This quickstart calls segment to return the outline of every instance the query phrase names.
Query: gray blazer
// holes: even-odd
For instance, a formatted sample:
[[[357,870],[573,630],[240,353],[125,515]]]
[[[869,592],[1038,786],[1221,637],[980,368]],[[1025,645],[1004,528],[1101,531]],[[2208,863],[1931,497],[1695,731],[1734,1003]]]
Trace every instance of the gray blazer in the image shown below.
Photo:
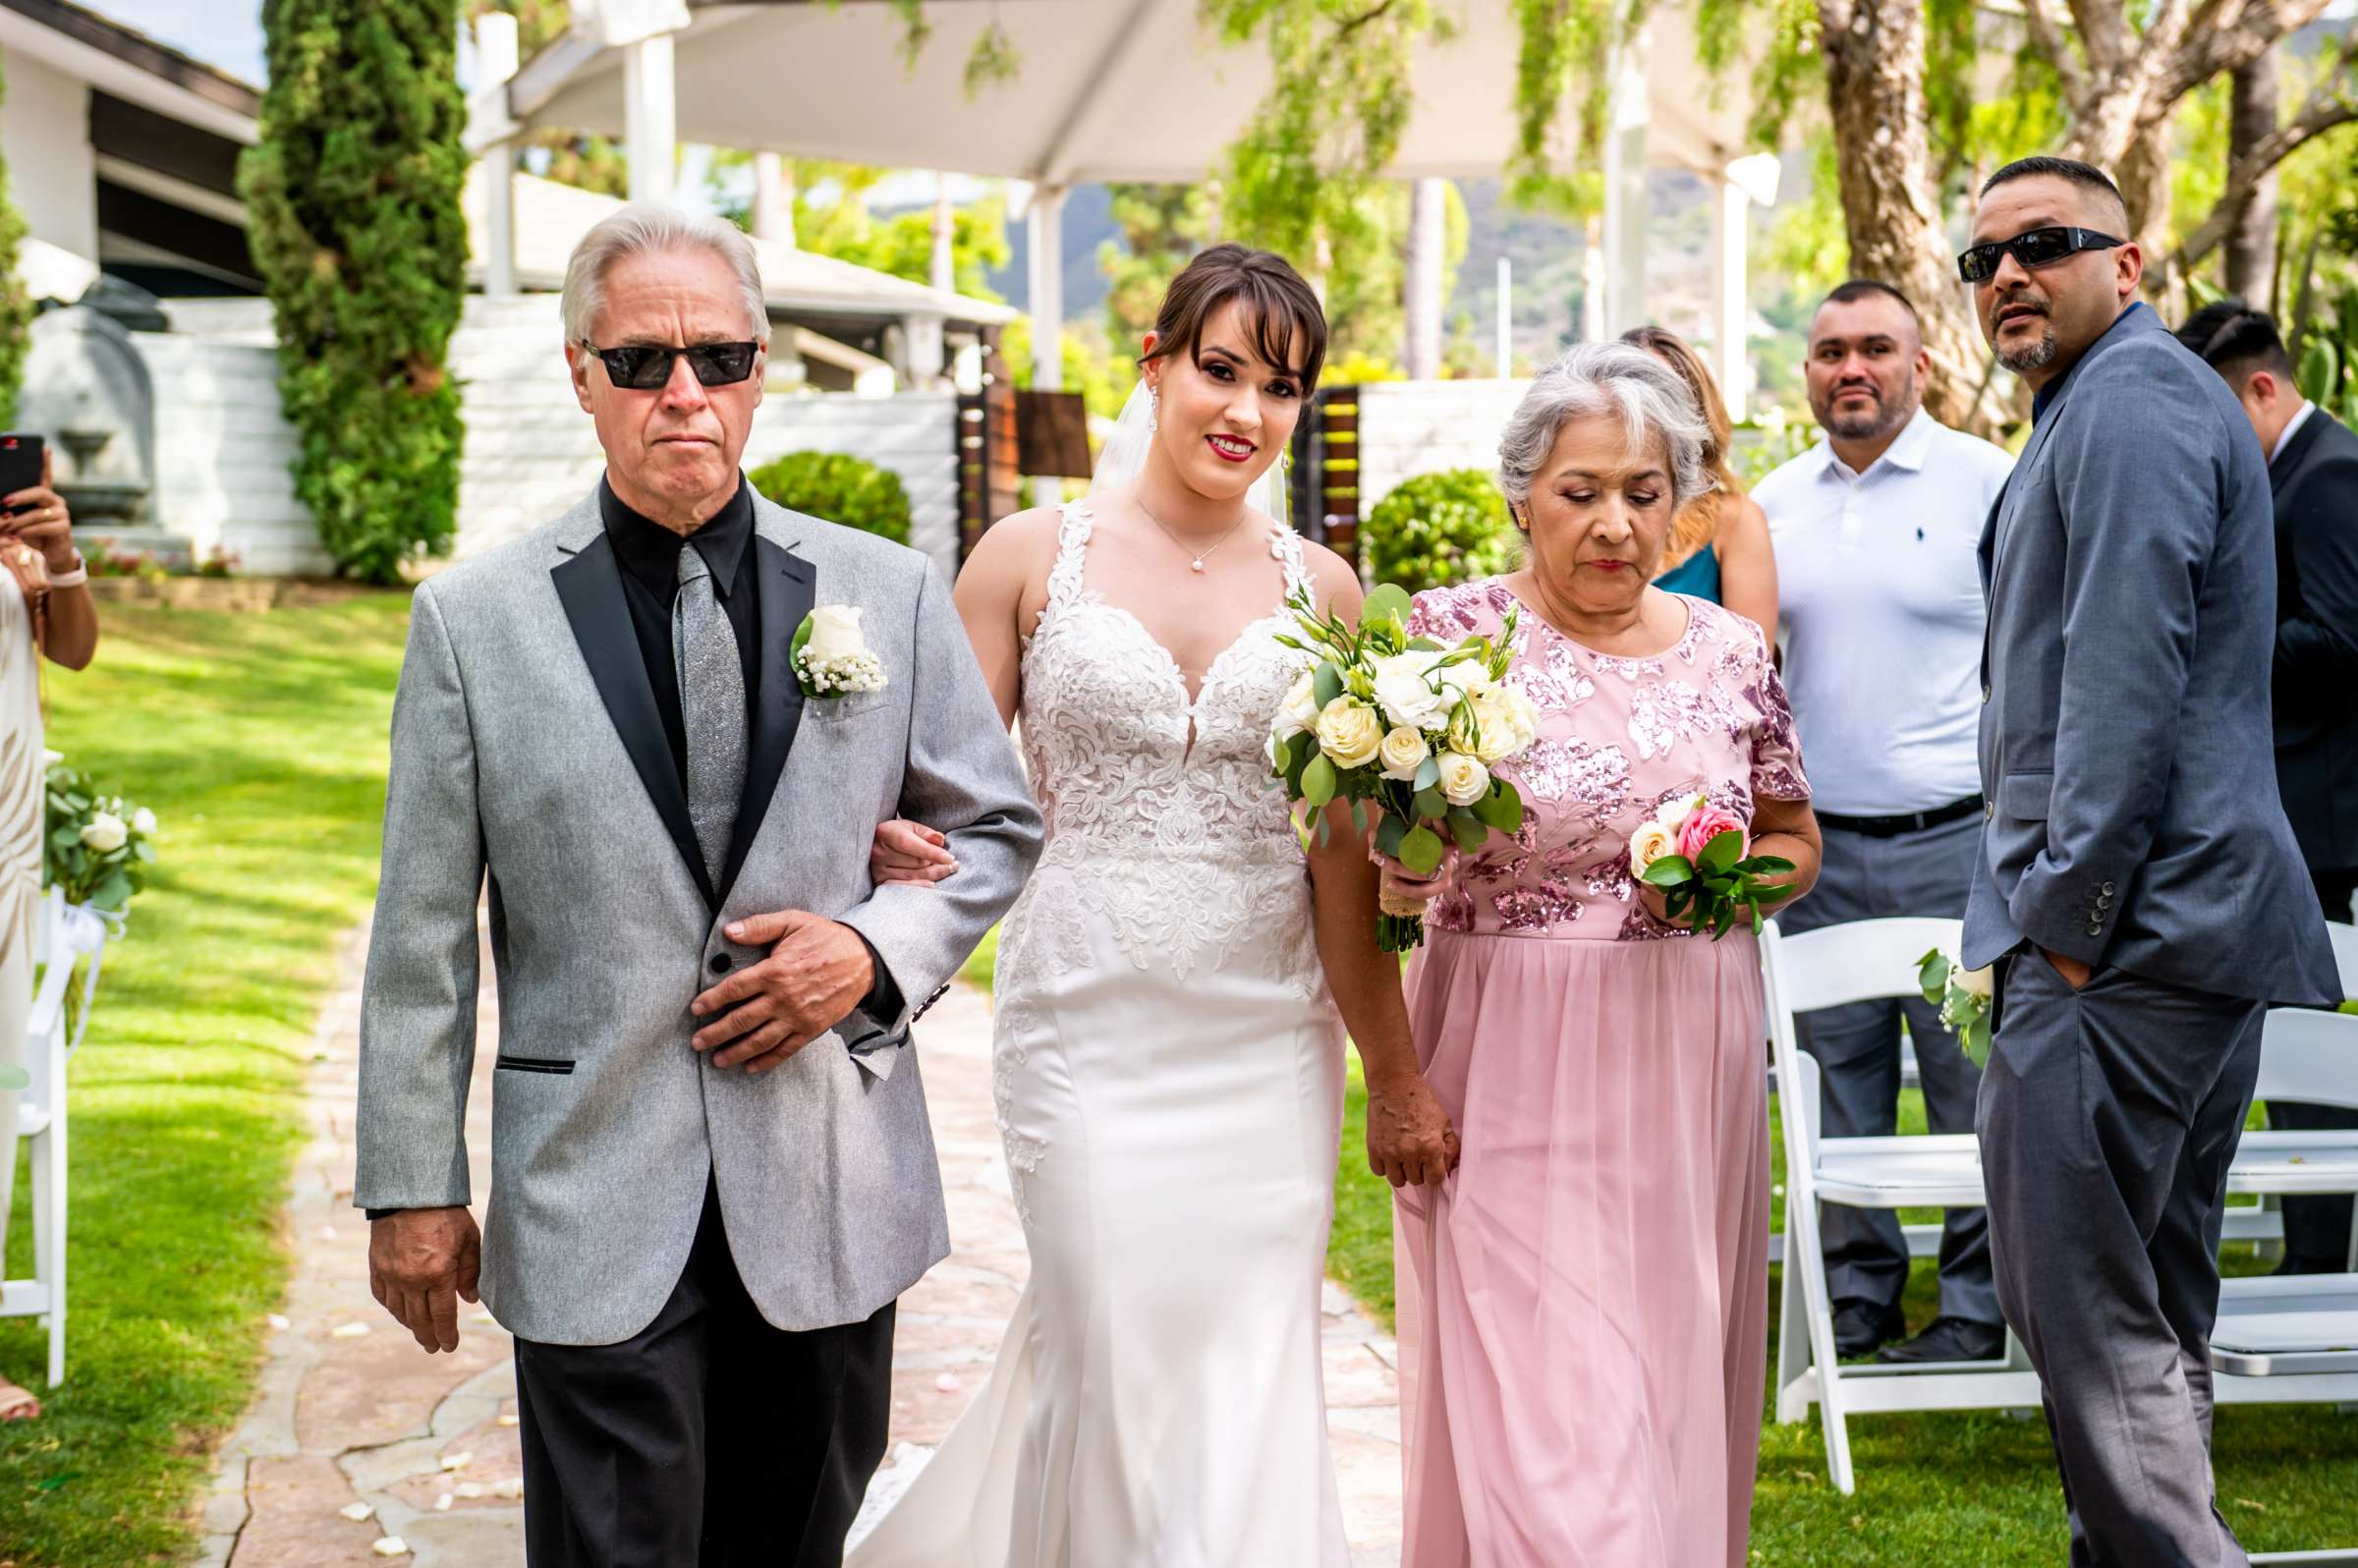
[[[382,878],[365,986],[355,1204],[367,1208],[469,1204],[464,1113],[476,1038],[478,894],[486,878],[501,1018],[481,1289],[500,1321],[524,1339],[560,1344],[612,1344],[651,1321],[682,1273],[711,1173],[739,1273],[768,1321],[795,1330],[864,1319],[948,1253],[945,1213],[920,1076],[905,1050],[911,1017],[849,1020],[762,1077],[709,1068],[691,1047],[690,1000],[728,968],[764,956],[724,940],[721,924],[757,913],[802,908],[852,925],[870,942],[905,999],[933,996],[1018,893],[1040,848],[1042,823],[947,593],[921,554],[755,500],[762,662],[738,838],[720,890],[706,880],[593,493],[555,524],[435,577],[417,590],[393,723]],[[785,660],[795,629],[817,602],[855,604],[889,684],[872,694],[806,701]],[[946,831],[961,872],[933,887],[872,886],[867,862],[875,825],[901,813]]]
[[[2241,410],[2224,384],[2140,305],[2124,315],[2064,377],[1993,512],[1980,548],[1990,607],[1979,764],[1990,812],[1965,923],[1964,961],[1978,968],[2030,942],[2066,957],[2185,988],[2284,1004],[2337,1000],[2335,972],[2319,905],[2279,802],[2272,760],[2270,691],[2276,595],[2272,505],[2264,461]]]

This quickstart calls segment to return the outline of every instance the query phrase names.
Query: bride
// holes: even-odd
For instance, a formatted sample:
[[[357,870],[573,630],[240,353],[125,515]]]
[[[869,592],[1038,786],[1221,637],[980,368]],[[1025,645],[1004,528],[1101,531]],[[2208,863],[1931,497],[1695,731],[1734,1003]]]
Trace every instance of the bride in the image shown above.
[[[1273,470],[1316,384],[1326,327],[1311,288],[1280,257],[1225,244],[1200,254],[1171,285],[1141,358],[1142,379],[1085,501],[1013,515],[987,532],[958,580],[955,602],[1006,721],[1017,722],[1050,835],[1037,873],[1005,922],[996,981],[993,1097],[1033,1268],[988,1382],[909,1489],[846,1561],[861,1568],[1347,1568],[1323,1408],[1319,1304],[1343,1095],[1342,1022],[1397,1110],[1370,1130],[1371,1162],[1396,1182],[1439,1181],[1455,1151],[1444,1114],[1417,1077],[1394,962],[1375,946],[1376,872],[1348,823],[1305,851],[1263,755],[1271,720],[1305,663],[1275,640],[1292,590],[1355,618],[1362,593],[1348,565],[1273,520],[1283,490]],[[914,823],[885,823],[873,854],[878,879],[934,880],[956,872],[937,836]]]

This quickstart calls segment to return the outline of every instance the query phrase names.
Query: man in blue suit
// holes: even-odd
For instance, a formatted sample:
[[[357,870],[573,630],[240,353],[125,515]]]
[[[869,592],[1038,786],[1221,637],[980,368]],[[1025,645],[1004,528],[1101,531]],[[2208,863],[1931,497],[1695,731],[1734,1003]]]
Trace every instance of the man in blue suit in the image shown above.
[[[2273,517],[2267,470],[2232,392],[2137,299],[2142,265],[2116,186],[2087,164],[2036,157],[2001,168],[1986,185],[1961,270],[1996,358],[2034,388],[2034,431],[1985,532],[1980,553],[1990,605],[1980,760],[1989,820],[1965,921],[1965,963],[2000,966],[1994,1046],[1978,1106],[1997,1294],[2041,1377],[2072,1525],[2071,1562],[2158,1568],[2239,1568],[2248,1561],[2211,1496],[2209,1345],[2219,1290],[2216,1257],[2225,1180],[2254,1089],[2264,1009],[2272,1003],[2330,1003],[2338,989],[2321,911],[2266,762],[2272,752],[2270,690],[2276,599]]]

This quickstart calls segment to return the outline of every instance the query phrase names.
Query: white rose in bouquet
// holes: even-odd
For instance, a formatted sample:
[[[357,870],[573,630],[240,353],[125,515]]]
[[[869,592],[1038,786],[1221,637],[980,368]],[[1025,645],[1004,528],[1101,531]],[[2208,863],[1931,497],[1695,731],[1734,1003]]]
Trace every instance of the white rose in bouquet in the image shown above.
[[[1404,724],[1391,730],[1384,738],[1379,749],[1383,776],[1389,779],[1413,783],[1422,765],[1432,753],[1422,732]]]
[[[127,841],[129,828],[121,817],[107,812],[98,812],[84,828],[80,836],[84,846],[99,854],[108,854],[122,848]]]
[[[131,820],[132,828],[143,837],[151,837],[157,832],[158,823],[153,812],[143,807],[137,810]]]
[[[860,625],[862,611],[859,607],[844,605],[829,605],[816,608],[811,612],[811,635],[805,649],[806,658],[816,665],[867,652]]]
[[[1375,700],[1395,724],[1412,726],[1432,733],[1445,729],[1456,698],[1434,688],[1433,669],[1439,654],[1424,651],[1413,651],[1370,659],[1374,676],[1373,691]]]
[[[1487,765],[1494,763],[1520,751],[1527,742],[1518,732],[1515,716],[1501,690],[1495,689],[1474,697],[1471,701],[1474,720],[1479,732],[1478,742],[1472,749],[1475,756]]]
[[[1648,821],[1639,827],[1630,839],[1630,860],[1633,872],[1641,876],[1657,861],[1672,853],[1674,848],[1674,836],[1657,821]]]
[[[1327,704],[1317,720],[1316,730],[1320,749],[1335,765],[1347,768],[1363,765],[1376,756],[1385,733],[1376,711],[1343,695]]]
[[[64,754],[51,749],[44,749],[41,754],[41,764],[45,772],[49,768],[64,760]]]
[[[1282,738],[1315,728],[1321,710],[1316,696],[1314,671],[1305,669],[1282,700],[1277,717],[1275,733]]]
[[[1540,714],[1535,704],[1520,687],[1502,683],[1500,688],[1501,699],[1508,710],[1517,740],[1518,747],[1527,747],[1537,739],[1540,722]]]
[[[1674,836],[1687,817],[1706,803],[1706,797],[1699,795],[1666,803],[1656,812],[1655,819]]]
[[[1476,757],[1462,753],[1444,753],[1439,759],[1439,787],[1444,798],[1453,806],[1472,807],[1489,792],[1490,778],[1488,768]]]

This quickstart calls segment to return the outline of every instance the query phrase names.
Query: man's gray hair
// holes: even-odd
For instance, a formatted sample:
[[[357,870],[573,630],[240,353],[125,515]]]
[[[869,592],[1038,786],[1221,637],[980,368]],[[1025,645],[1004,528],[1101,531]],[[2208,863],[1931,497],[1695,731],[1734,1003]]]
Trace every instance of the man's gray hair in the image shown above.
[[[1509,501],[1519,507],[1528,502],[1534,482],[1566,425],[1578,419],[1601,416],[1616,420],[1627,434],[1630,454],[1640,453],[1656,436],[1667,446],[1673,514],[1715,486],[1704,465],[1710,429],[1680,373],[1645,350],[1621,342],[1599,342],[1574,347],[1538,375],[1509,419],[1500,442],[1499,482]]]
[[[754,250],[746,235],[733,224],[713,216],[690,213],[654,202],[631,202],[590,228],[575,248],[567,265],[562,294],[563,330],[568,344],[588,343],[603,301],[604,276],[616,261],[635,255],[703,250],[721,256],[740,284],[754,340],[765,343],[771,338],[764,294]]]

